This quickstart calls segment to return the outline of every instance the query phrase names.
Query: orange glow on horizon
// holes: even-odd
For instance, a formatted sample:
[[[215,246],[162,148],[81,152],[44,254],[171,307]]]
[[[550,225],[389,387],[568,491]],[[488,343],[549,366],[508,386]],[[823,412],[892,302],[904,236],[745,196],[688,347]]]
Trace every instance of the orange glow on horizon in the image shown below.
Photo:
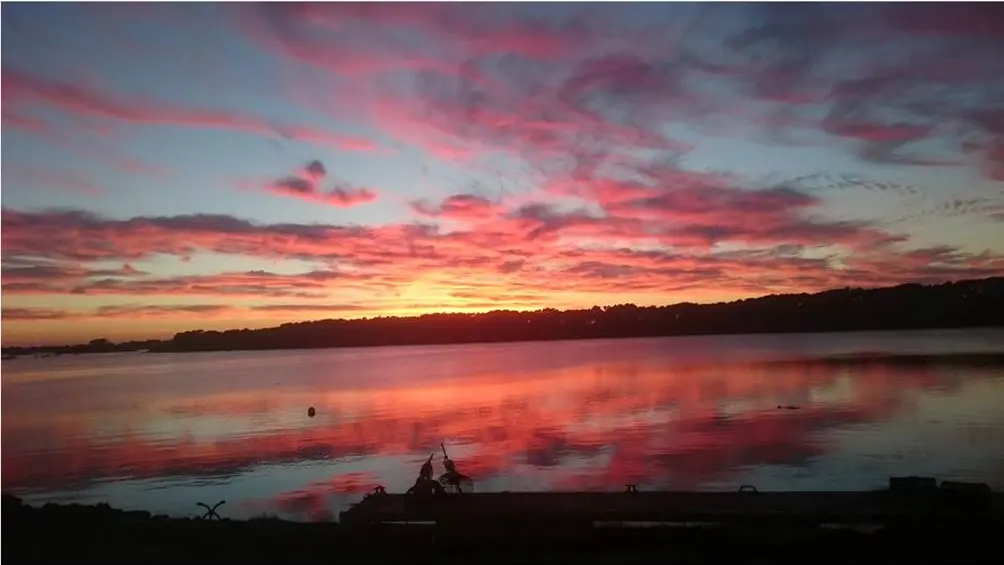
[[[441,291],[402,297],[397,306],[391,303],[379,309],[366,309],[334,311],[322,308],[312,311],[304,304],[305,309],[296,311],[278,309],[272,312],[256,312],[221,306],[221,312],[201,313],[141,312],[106,316],[88,311],[68,319],[6,320],[0,326],[4,346],[61,345],[86,342],[100,337],[116,342],[151,339],[169,339],[177,333],[194,330],[260,329],[290,323],[314,321],[334,318],[347,320],[382,317],[410,317],[441,313],[482,313],[499,310],[509,310],[530,312],[550,308],[561,310],[586,309],[630,302],[639,306],[660,306],[683,302],[698,303],[726,302],[750,297],[742,292],[716,289],[695,289],[684,293],[668,294],[636,294],[619,295],[603,305],[588,302],[596,297],[588,293],[541,293],[542,302],[494,300],[491,293],[480,296],[457,298]]]

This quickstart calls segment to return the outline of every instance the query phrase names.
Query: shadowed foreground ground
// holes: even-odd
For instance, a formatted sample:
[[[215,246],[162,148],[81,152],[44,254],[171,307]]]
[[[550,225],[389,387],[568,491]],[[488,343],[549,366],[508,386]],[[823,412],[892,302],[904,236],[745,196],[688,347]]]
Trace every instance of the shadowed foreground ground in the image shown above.
[[[844,530],[729,530],[685,528],[606,528],[564,535],[551,531],[465,532],[462,536],[419,526],[385,526],[361,530],[338,524],[311,524],[269,520],[207,522],[200,520],[153,517],[143,512],[124,512],[104,506],[49,505],[39,508],[26,507],[17,498],[3,495],[3,559],[7,563],[411,563],[774,563],[992,563],[1000,556],[995,549],[1003,533],[999,525],[931,531],[915,529],[866,534]]]

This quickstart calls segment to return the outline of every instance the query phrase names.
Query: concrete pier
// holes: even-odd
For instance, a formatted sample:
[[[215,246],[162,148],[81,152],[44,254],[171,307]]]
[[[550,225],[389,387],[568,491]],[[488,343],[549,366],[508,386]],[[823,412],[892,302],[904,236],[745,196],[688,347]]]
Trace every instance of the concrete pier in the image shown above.
[[[360,503],[341,513],[340,520],[347,524],[369,524],[395,522],[429,522],[471,525],[516,523],[549,524],[612,522],[798,523],[803,525],[923,522],[1000,520],[1004,512],[1004,495],[986,490],[947,489],[934,487],[858,492],[687,492],[658,491],[614,492],[523,492],[477,493],[431,497],[423,500],[387,493],[369,495]]]

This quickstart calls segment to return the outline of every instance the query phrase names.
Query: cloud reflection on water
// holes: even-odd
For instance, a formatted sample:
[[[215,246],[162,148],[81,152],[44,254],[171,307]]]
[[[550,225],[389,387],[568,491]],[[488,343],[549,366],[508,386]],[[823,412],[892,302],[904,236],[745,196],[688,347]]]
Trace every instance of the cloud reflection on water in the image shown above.
[[[890,364],[880,359],[849,364],[815,361],[781,363],[673,364],[654,358],[637,362],[593,363],[522,374],[493,373],[416,385],[401,384],[370,389],[241,386],[195,397],[167,388],[107,406],[54,415],[9,408],[5,397],[3,432],[3,489],[83,492],[106,484],[142,480],[166,488],[204,476],[217,485],[262,473],[272,478],[266,487],[242,494],[245,513],[273,512],[302,519],[325,519],[378,483],[395,492],[410,486],[421,460],[445,442],[463,472],[475,478],[479,490],[554,489],[618,489],[628,482],[649,488],[700,489],[740,481],[753,470],[802,467],[819,476],[819,485],[835,482],[816,462],[825,457],[856,457],[839,440],[840,431],[856,429],[883,436],[893,446],[900,440],[891,421],[938,417],[956,445],[932,445],[927,457],[946,458],[987,449],[1001,436],[1002,417],[986,408],[967,410],[971,398],[1004,392],[1001,368]],[[306,481],[291,470],[307,466],[317,471]],[[316,418],[306,416],[308,405],[317,408]]]

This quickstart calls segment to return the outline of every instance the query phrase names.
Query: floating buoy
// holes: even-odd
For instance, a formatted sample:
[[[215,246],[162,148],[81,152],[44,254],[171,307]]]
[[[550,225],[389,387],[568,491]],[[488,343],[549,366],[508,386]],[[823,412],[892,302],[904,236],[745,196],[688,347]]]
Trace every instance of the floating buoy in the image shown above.
[[[307,412],[309,417],[311,417],[311,418],[315,416],[316,412],[315,408],[312,406],[310,407],[309,407]]]

